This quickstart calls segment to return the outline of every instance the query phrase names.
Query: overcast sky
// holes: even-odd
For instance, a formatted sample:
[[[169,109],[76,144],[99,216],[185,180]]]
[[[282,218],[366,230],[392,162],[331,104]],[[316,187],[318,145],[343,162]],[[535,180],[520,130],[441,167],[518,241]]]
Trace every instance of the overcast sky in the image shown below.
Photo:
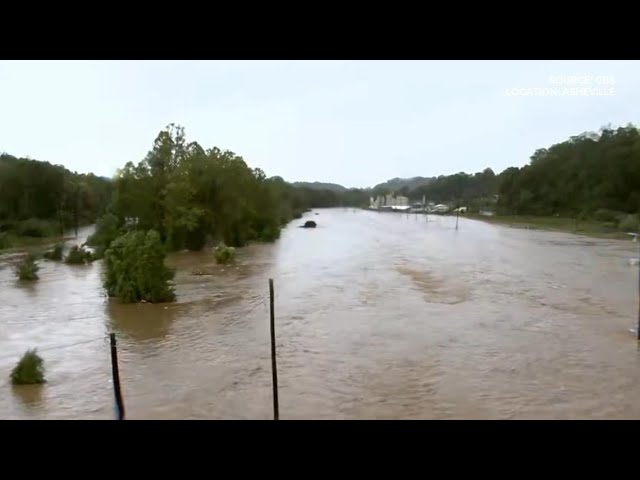
[[[497,173],[510,166],[523,166],[537,148],[545,147],[585,131],[595,131],[609,123],[615,126],[636,122],[640,107],[640,62],[636,61],[517,61],[31,61],[0,61],[0,151],[65,165],[71,170],[109,176],[128,161],[138,162],[145,156],[158,132],[169,123],[184,125],[188,140],[196,140],[205,148],[216,146],[241,154],[249,165],[292,181],[322,181],[362,187],[371,186],[394,177],[433,176],[464,171],[473,173],[490,166]],[[553,84],[572,75],[591,76],[580,85]],[[573,97],[562,89],[574,87],[595,88]],[[554,87],[558,91],[535,90]]]

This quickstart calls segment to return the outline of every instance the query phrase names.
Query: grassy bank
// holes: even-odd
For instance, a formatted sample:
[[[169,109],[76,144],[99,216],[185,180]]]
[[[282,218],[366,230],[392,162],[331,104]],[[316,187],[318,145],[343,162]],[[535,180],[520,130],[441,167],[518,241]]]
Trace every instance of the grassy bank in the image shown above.
[[[629,239],[627,232],[595,220],[576,220],[575,218],[557,217],[515,216],[495,216],[489,217],[476,214],[465,214],[464,217],[483,221],[488,223],[501,224],[515,228],[534,229],[564,232],[600,238]]]

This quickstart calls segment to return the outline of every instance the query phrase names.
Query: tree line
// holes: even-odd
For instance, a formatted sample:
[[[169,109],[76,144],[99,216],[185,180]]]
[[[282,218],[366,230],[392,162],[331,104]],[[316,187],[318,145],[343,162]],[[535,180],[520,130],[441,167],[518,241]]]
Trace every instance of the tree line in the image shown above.
[[[221,241],[230,246],[242,246],[251,240],[272,241],[279,237],[281,228],[294,218],[300,218],[305,210],[316,207],[330,207],[342,204],[355,205],[359,199],[350,192],[340,194],[326,190],[297,189],[279,177],[268,178],[261,169],[249,167],[242,157],[228,150],[222,150],[216,147],[205,149],[196,142],[187,142],[183,127],[171,124],[159,133],[146,157],[136,165],[130,162],[117,172],[113,184],[113,197],[107,216],[99,221],[97,235],[103,230],[121,229],[125,226],[139,230],[155,230],[169,250],[201,250],[208,241]]]
[[[158,134],[145,158],[136,164],[128,162],[110,179],[72,173],[62,167],[43,162],[3,155],[0,164],[0,220],[5,230],[12,229],[21,236],[45,236],[54,233],[42,226],[59,221],[61,230],[75,222],[96,222],[96,229],[86,242],[95,252],[90,252],[76,246],[69,251],[65,261],[70,264],[85,264],[99,258],[105,258],[104,286],[108,294],[125,302],[162,302],[176,299],[171,282],[174,273],[163,264],[166,252],[185,249],[200,250],[208,244],[216,243],[225,247],[219,252],[228,252],[251,241],[274,241],[280,236],[281,228],[310,208],[365,205],[366,196],[359,190],[332,191],[328,189],[297,188],[278,177],[268,178],[261,169],[249,167],[242,157],[233,152],[215,147],[205,149],[195,141],[187,142],[183,127],[172,124]],[[17,274],[21,280],[37,280],[37,265],[34,258],[28,257]],[[45,260],[62,261],[62,245],[44,255]],[[42,231],[29,230],[31,224],[42,227]]]
[[[105,211],[111,199],[111,190],[112,182],[108,179],[89,174],[76,174],[60,165],[53,165],[48,162],[38,161],[27,158],[17,158],[3,152],[0,156],[0,234],[5,238],[10,235],[40,237],[62,234],[64,230],[73,226],[91,223]]]
[[[199,249],[211,238],[219,238],[229,245],[240,246],[251,240],[273,240],[278,238],[281,226],[310,208],[337,207],[362,207],[368,204],[369,196],[392,192],[368,189],[313,188],[305,184],[297,187],[278,177],[267,178],[262,170],[250,168],[241,157],[232,152],[214,147],[205,151],[197,142],[187,142],[183,127],[171,125],[159,132],[148,155],[138,164],[128,163],[111,179],[71,172],[62,166],[4,154],[0,155],[0,231],[26,236],[47,236],[78,224],[92,223],[105,213],[110,214],[99,221],[113,230],[135,223],[137,229],[154,229],[160,234],[162,242],[172,250],[184,248]],[[413,201],[427,200],[438,203],[463,204],[472,211],[491,206],[500,214],[517,215],[564,216],[607,219],[624,214],[637,214],[640,209],[640,134],[636,127],[629,125],[618,129],[602,128],[598,133],[588,132],[534,152],[528,165],[521,168],[511,167],[497,175],[489,168],[475,174],[461,173],[429,179],[429,183],[413,188],[406,186],[395,193],[406,195]]]
[[[75,174],[62,166],[26,158],[17,158],[4,152],[0,157],[0,248],[8,247],[8,237],[46,237],[58,235],[77,224],[84,225],[99,221],[98,238],[102,226],[109,230],[117,230],[135,221],[136,228],[156,230],[167,247],[173,250],[184,248],[200,249],[209,237],[219,238],[230,245],[240,246],[253,239],[269,241],[278,238],[281,226],[310,208],[345,206],[366,206],[367,196],[363,190],[347,190],[338,193],[329,189],[296,188],[279,177],[267,178],[262,170],[250,168],[241,157],[232,152],[214,147],[205,151],[197,142],[187,142],[183,127],[171,125],[159,132],[148,155],[138,164],[129,162],[110,179],[89,174]]]
[[[53,230],[96,221],[96,232],[87,240],[96,252],[75,251],[79,264],[105,257],[105,288],[109,294],[127,302],[145,301],[160,302],[176,299],[170,282],[173,274],[163,263],[166,252],[184,249],[201,250],[209,243],[221,242],[229,246],[242,246],[251,240],[272,241],[278,238],[282,227],[308,209],[316,207],[366,206],[373,190],[296,187],[279,177],[268,178],[261,169],[249,167],[242,157],[216,147],[205,149],[196,142],[187,142],[183,128],[172,124],[158,134],[148,154],[138,163],[129,162],[110,179],[70,172],[61,166],[4,154],[0,156],[0,249],[7,232],[25,236],[46,236]],[[640,208],[640,134],[634,126],[615,129],[603,128],[597,133],[586,133],[534,153],[527,166],[509,168],[497,175],[489,168],[474,174],[461,173],[438,177],[411,190],[408,186],[400,192],[417,202],[423,198],[439,203],[453,203],[477,209],[490,205],[502,214],[535,215],[558,215],[597,219],[614,224],[620,228],[637,228]],[[29,274],[22,277],[38,278],[30,266]]]
[[[632,214],[640,212],[640,133],[636,127],[629,125],[618,129],[603,128],[597,133],[584,133],[547,148],[539,149],[531,156],[529,164],[522,168],[509,168],[502,173],[497,192],[500,196],[499,205],[504,212],[537,215],[555,215],[592,217],[601,209]]]
[[[279,177],[268,178],[261,169],[249,167],[242,157],[233,152],[215,147],[206,150],[196,142],[187,142],[183,127],[172,124],[159,133],[146,157],[137,164],[129,162],[117,172],[113,184],[113,197],[107,213],[98,220],[95,233],[86,242],[95,248],[95,257],[105,257],[104,286],[109,295],[125,302],[162,302],[176,300],[171,280],[174,274],[163,263],[165,252],[186,249],[201,250],[209,243],[218,243],[217,254],[234,252],[228,247],[240,247],[251,241],[271,242],[279,238],[282,227],[311,208],[358,202],[359,198],[352,192],[339,193],[305,188],[296,188]]]
[[[419,201],[425,196],[428,201],[468,206],[471,211],[490,206],[499,214],[508,215],[557,216],[608,221],[620,220],[624,215],[637,215],[640,211],[640,133],[636,127],[628,125],[617,129],[603,128],[598,132],[587,132],[546,148],[536,150],[530,158],[529,164],[521,168],[511,167],[497,175],[489,168],[474,174],[460,173],[435,178],[430,183],[411,190],[405,189],[399,191],[414,201]]]

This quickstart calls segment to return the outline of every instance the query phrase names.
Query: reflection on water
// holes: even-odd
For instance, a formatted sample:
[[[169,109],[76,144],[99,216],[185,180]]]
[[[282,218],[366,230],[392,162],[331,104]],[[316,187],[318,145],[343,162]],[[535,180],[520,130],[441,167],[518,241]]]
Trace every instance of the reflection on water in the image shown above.
[[[26,385],[14,386],[12,385],[13,394],[18,398],[27,409],[32,408],[40,408],[43,404],[43,391],[45,387],[44,385]]]
[[[629,264],[629,258],[637,257],[637,244],[531,230],[518,230],[460,218],[458,231],[454,218],[388,214],[340,209],[307,213],[319,224],[317,229],[299,229],[300,219],[289,225],[274,245],[257,244],[239,250],[237,265],[217,266],[210,251],[171,254],[167,263],[176,269],[177,302],[165,305],[122,305],[106,298],[101,288],[102,262],[76,267],[42,260],[39,282],[19,285],[8,266],[13,257],[0,257],[0,391],[0,418],[113,418],[113,397],[107,332],[116,331],[125,404],[129,418],[271,418],[271,385],[268,319],[268,278],[275,278],[280,418],[640,418],[640,374],[637,342],[628,330],[636,324],[638,267]],[[45,360],[48,383],[40,388],[11,387],[7,376],[24,350],[36,347]],[[82,243],[91,230],[84,229],[66,245]]]
[[[178,313],[180,307],[171,304],[167,305],[138,304],[132,305],[123,305],[114,300],[110,300],[107,305],[107,310],[109,318],[108,325],[110,331],[114,331],[120,336],[125,336],[136,341],[161,340],[167,337],[173,321]]]

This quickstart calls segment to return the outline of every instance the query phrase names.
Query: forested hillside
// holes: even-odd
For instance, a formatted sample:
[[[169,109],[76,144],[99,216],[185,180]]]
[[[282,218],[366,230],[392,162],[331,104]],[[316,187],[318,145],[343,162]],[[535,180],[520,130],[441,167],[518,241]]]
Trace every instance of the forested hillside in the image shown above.
[[[497,175],[489,168],[474,174],[460,173],[448,176],[440,176],[428,185],[416,188],[409,193],[410,198],[416,200],[426,196],[427,200],[467,205],[471,210],[493,205],[499,214],[511,215],[561,216],[621,223],[630,214],[637,214],[640,210],[640,133],[636,127],[630,125],[616,129],[604,128],[597,133],[585,133],[571,138],[561,143],[535,151],[531,157],[529,164],[521,168],[511,167]],[[634,221],[627,219],[627,226],[632,227]]]
[[[411,178],[397,178],[391,179],[386,182],[377,185],[372,188],[372,196],[382,195],[393,192],[406,195],[420,187],[427,185],[433,182],[436,178],[416,177]]]
[[[341,193],[347,190],[347,188],[341,185],[333,183],[313,182],[293,182],[292,185],[297,188],[303,188],[317,190],[328,190],[337,192]]]
[[[603,129],[598,133],[586,133],[550,147],[537,150],[532,156],[530,164],[522,168],[511,168],[502,173],[497,191],[501,195],[499,204],[504,211],[540,215],[560,214],[589,216],[602,209],[636,214],[640,208],[640,133],[633,125],[616,129]]]

